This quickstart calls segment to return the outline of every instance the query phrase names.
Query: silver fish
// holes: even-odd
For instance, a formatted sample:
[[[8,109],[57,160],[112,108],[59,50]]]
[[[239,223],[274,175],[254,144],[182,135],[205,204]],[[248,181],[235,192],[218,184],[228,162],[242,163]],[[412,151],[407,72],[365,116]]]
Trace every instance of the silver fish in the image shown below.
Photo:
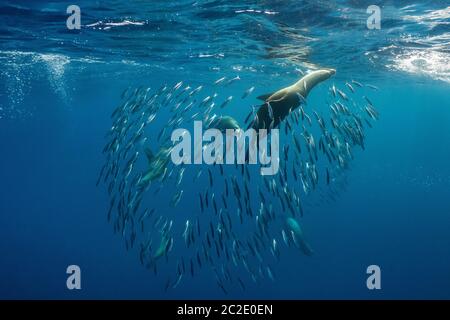
[[[226,78],[227,77],[223,77],[219,79],[214,82],[215,85],[217,85],[223,82]]]
[[[233,96],[229,96],[221,105],[220,108],[224,108],[228,103],[230,103],[233,98]]]
[[[242,96],[242,100],[243,99],[247,98],[251,93],[252,95],[253,90],[254,92],[255,87],[250,87],[252,88],[247,89]]]

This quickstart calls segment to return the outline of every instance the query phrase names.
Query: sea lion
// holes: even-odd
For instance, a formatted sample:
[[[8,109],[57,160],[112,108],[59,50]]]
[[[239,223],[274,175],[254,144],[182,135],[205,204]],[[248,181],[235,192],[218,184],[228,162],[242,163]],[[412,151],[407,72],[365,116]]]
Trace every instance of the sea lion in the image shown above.
[[[317,84],[326,80],[337,72],[333,69],[319,69],[308,74],[292,85],[281,89],[273,93],[261,95],[257,98],[266,102],[258,109],[257,114],[250,126],[251,127],[256,130],[261,129],[269,129],[276,128],[292,110],[296,109],[306,98],[309,93]]]

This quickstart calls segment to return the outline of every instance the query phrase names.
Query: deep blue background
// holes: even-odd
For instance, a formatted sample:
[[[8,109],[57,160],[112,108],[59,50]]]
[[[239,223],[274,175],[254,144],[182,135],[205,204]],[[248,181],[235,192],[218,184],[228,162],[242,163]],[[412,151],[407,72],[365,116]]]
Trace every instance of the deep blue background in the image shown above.
[[[308,209],[303,220],[306,234],[316,253],[311,259],[293,251],[284,252],[282,260],[275,268],[277,281],[248,286],[245,292],[235,288],[225,297],[207,274],[187,280],[176,290],[163,292],[165,278],[154,276],[140,265],[135,252],[126,253],[121,239],[113,234],[111,225],[106,222],[106,212],[109,200],[104,189],[95,187],[97,175],[104,161],[101,151],[105,142],[104,136],[110,125],[109,114],[119,102],[120,93],[130,85],[148,85],[157,87],[165,81],[172,83],[183,80],[196,84],[210,83],[221,75],[232,77],[238,72],[229,66],[247,64],[245,55],[217,61],[201,61],[198,66],[168,59],[160,63],[172,65],[172,69],[159,69],[149,56],[141,60],[151,66],[146,68],[119,62],[109,65],[83,63],[76,59],[64,64],[53,56],[48,63],[21,55],[11,59],[12,39],[2,43],[2,68],[0,104],[4,110],[0,125],[0,298],[266,298],[270,299],[323,298],[450,298],[450,128],[450,96],[449,83],[414,74],[397,76],[395,71],[374,67],[354,66],[338,61],[333,66],[333,52],[320,51],[314,58],[338,69],[337,82],[352,78],[375,84],[381,89],[370,96],[382,117],[367,134],[366,150],[356,152],[356,159],[348,172],[349,184],[336,203]],[[254,84],[258,94],[286,85],[298,78],[296,73],[283,73],[292,66],[275,65],[270,70],[278,70],[281,75],[267,77],[264,69],[239,71],[243,80],[234,94],[238,95]],[[372,264],[380,265],[382,272],[382,291],[369,291],[366,287],[366,267]],[[82,291],[66,290],[66,266],[76,264],[82,268]],[[310,97],[309,104],[322,103],[321,94],[327,90],[325,85]],[[247,105],[235,105],[235,113],[242,117],[248,113]],[[248,66],[257,63],[254,57],[248,56]],[[222,66],[221,72],[204,66]],[[33,52],[34,44],[21,52]],[[11,97],[15,95],[21,98],[14,104]],[[107,55],[99,60],[109,62]],[[66,47],[62,54],[70,54]]]

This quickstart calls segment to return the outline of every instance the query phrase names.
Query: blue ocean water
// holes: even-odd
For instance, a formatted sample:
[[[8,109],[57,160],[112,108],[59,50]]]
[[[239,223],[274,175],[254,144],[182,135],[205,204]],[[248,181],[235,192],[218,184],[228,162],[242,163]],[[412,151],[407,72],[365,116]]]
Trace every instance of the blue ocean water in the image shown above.
[[[164,1],[76,1],[81,11],[81,30],[67,30],[67,1],[0,1],[0,298],[65,299],[116,298],[135,299],[198,298],[263,299],[359,299],[450,298],[450,152],[448,145],[450,138],[450,7],[448,1]],[[378,91],[362,88],[381,116],[366,133],[365,150],[355,149],[355,157],[345,175],[345,182],[334,201],[319,198],[305,206],[301,224],[315,255],[309,257],[292,248],[283,248],[280,261],[272,264],[275,280],[248,281],[244,291],[235,283],[227,287],[228,295],[219,289],[211,271],[198,272],[194,277],[186,276],[177,288],[164,290],[169,270],[162,264],[157,275],[140,265],[137,250],[126,251],[124,242],[106,219],[110,198],[104,185],[96,186],[96,180],[105,160],[102,150],[107,141],[105,135],[112,126],[110,114],[121,102],[121,94],[127,88],[172,86],[182,80],[193,88],[200,85],[225,97],[232,94],[235,98],[224,110],[241,122],[258,100],[254,97],[289,85],[310,71],[326,67],[336,69],[336,75],[313,90],[308,98],[308,107],[324,105],[332,82],[344,89],[344,82],[353,80],[378,87]],[[183,224],[190,213],[198,211],[197,194],[208,186],[190,182],[185,188],[184,203],[174,221]],[[66,268],[73,264],[80,266],[82,273],[82,290],[68,290]],[[381,290],[368,290],[366,268],[374,264],[381,268]],[[368,5],[381,7],[381,29],[369,30],[366,25]],[[147,198],[162,215],[168,214],[162,203],[175,191],[168,187],[157,197]],[[212,83],[223,76],[241,79],[229,87],[215,90]],[[242,94],[253,85],[256,92],[247,99],[241,99]],[[178,247],[172,256],[183,255]]]

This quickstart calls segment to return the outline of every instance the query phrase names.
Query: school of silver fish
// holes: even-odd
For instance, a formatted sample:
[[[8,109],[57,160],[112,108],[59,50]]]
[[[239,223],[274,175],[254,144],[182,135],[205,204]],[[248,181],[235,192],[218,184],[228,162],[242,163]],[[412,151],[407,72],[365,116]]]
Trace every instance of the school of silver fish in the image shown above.
[[[334,83],[330,88],[322,106],[314,107],[305,100],[280,123],[280,171],[275,176],[261,176],[257,165],[174,165],[170,159],[172,144],[170,137],[173,130],[181,127],[188,128],[191,122],[201,120],[207,128],[225,118],[223,114],[242,114],[232,106],[236,100],[241,106],[257,90],[253,86],[237,97],[220,95],[220,88],[239,84],[240,77],[222,77],[208,86],[197,86],[193,88],[181,81],[173,85],[164,85],[155,91],[145,87],[125,90],[121,97],[122,102],[111,114],[112,124],[106,135],[107,142],[103,150],[106,159],[96,182],[105,184],[110,200],[107,217],[115,232],[123,238],[126,249],[136,252],[142,265],[156,274],[163,268],[172,272],[167,279],[165,289],[177,288],[186,277],[194,277],[207,268],[213,273],[215,284],[225,293],[235,286],[245,290],[249,282],[257,283],[266,279],[275,280],[274,266],[282,255],[298,251],[309,257],[313,251],[304,234],[301,220],[308,197],[315,198],[316,203],[334,201],[346,185],[345,171],[349,169],[357,147],[365,149],[365,131],[380,116],[366,92],[379,89],[354,80],[347,82],[339,89]],[[257,106],[249,107],[249,112],[241,121],[247,125],[255,120]]]

